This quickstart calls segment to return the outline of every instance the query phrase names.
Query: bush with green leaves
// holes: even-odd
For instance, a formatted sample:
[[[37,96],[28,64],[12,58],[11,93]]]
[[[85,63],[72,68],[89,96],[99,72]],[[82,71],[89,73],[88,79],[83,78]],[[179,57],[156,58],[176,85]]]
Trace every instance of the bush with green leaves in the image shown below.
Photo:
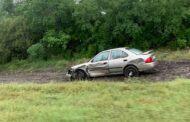
[[[32,42],[32,40],[28,31],[28,27],[26,21],[26,19],[21,16],[16,16],[12,17],[3,17],[0,22],[0,43],[1,47],[0,47],[3,51],[5,48],[10,54],[11,59],[16,59],[14,58],[21,59],[26,59],[27,57],[27,50],[30,46]],[[6,56],[4,57],[8,57],[10,56]]]
[[[74,0],[24,0],[21,2],[17,2],[13,3],[13,0],[0,0],[0,40],[1,50],[8,49],[9,55],[4,58],[9,57],[10,60],[15,58],[22,59],[27,59],[27,50],[32,44],[41,43],[44,47],[49,57],[54,56],[62,56],[65,58],[73,58],[73,56],[81,57],[86,56],[90,57],[103,50],[111,48],[127,46],[127,47],[131,46],[135,48],[140,48],[146,50],[150,48],[158,48],[169,47],[173,49],[182,49],[190,45],[190,4],[189,0],[82,0],[78,1]]]
[[[71,38],[70,35],[67,34],[63,32],[57,32],[53,30],[48,31],[44,36],[42,40],[41,38],[41,41],[45,47],[48,53],[48,54],[52,55],[50,54],[57,55],[64,54],[67,48],[67,44],[68,44]]]
[[[11,61],[11,54],[9,50],[0,48],[0,58],[1,56],[0,60],[0,64],[3,64],[8,62]]]
[[[183,39],[177,39],[177,46],[179,49],[183,49],[187,47],[187,40]]]
[[[35,44],[30,47],[29,47],[27,51],[29,55],[29,59],[32,60],[41,59],[45,59],[46,57],[46,53],[44,48],[42,44],[40,43],[36,43],[38,44]]]
[[[173,41],[172,41],[168,43],[169,48],[173,50],[180,49],[184,49],[188,47],[187,42],[187,40],[183,39],[178,39]]]

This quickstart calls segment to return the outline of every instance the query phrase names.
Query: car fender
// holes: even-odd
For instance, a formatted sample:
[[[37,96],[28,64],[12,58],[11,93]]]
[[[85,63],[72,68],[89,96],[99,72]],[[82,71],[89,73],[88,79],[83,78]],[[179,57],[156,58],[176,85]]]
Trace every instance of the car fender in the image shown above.
[[[79,67],[74,70],[74,72],[76,72],[80,70],[84,72],[88,78],[89,76],[89,74],[87,70],[87,66],[85,65],[83,65]]]
[[[138,68],[140,64],[144,61],[142,58],[137,58],[139,59],[136,59],[129,61],[125,67],[124,66],[123,71],[126,67],[130,66],[133,66],[137,68],[139,71],[139,68]]]

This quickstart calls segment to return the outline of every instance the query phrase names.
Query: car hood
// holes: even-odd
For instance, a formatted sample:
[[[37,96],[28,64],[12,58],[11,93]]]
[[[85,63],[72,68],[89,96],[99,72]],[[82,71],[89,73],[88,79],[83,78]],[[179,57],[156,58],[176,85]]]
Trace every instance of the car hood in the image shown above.
[[[84,67],[88,65],[88,63],[84,63],[82,64],[76,65],[70,68],[73,69],[74,69],[74,70],[79,68]]]

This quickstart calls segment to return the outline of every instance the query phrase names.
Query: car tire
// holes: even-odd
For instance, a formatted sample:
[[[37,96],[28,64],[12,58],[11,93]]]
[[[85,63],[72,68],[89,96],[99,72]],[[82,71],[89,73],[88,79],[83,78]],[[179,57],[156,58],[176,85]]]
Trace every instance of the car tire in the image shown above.
[[[139,72],[137,68],[134,66],[129,66],[125,68],[124,71],[124,76],[127,77],[138,77],[139,76]]]
[[[81,70],[78,70],[76,71],[75,80],[86,80],[87,77],[85,72]]]

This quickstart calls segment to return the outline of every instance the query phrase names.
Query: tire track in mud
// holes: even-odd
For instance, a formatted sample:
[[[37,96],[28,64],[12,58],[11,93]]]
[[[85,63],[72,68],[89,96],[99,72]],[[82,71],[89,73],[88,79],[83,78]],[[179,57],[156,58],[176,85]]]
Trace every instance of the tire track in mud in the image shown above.
[[[148,72],[143,72],[138,79],[144,79],[148,81],[154,82],[159,81],[168,81],[173,80],[177,78],[186,78],[190,79],[190,61],[186,60],[188,61],[183,60],[185,61],[160,61],[154,71]],[[57,71],[53,70],[49,71],[27,72],[16,72],[14,73],[0,72],[0,82],[2,83],[19,82],[17,83],[27,82],[25,83],[33,82],[38,83],[57,82],[68,82],[69,80],[65,75],[68,68],[66,68],[62,70],[64,71]],[[92,81],[98,80],[113,81],[123,81],[128,80],[122,76],[112,76],[110,77],[105,77],[93,78]]]
[[[151,81],[160,81],[173,80],[177,78],[186,78],[190,79],[190,61],[159,61],[159,63],[155,69],[158,71],[151,73],[146,73],[142,74],[142,77]]]

